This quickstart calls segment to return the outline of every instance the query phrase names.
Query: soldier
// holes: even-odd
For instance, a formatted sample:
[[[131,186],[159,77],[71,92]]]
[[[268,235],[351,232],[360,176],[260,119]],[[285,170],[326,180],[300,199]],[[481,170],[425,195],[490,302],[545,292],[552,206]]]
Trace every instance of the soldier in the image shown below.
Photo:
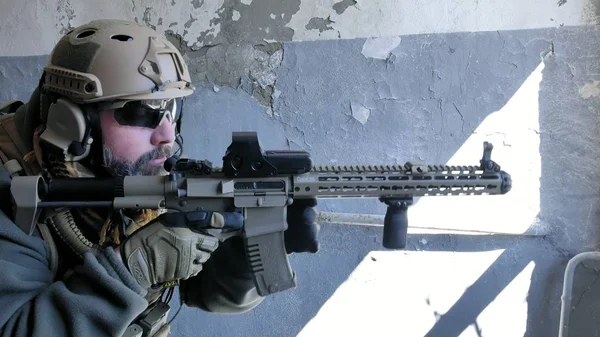
[[[165,218],[157,210],[133,210],[111,211],[101,208],[58,208],[44,211],[34,229],[20,229],[13,223],[9,192],[10,176],[40,174],[46,177],[104,177],[126,175],[165,175],[164,162],[182,148],[180,130],[183,100],[194,92],[187,66],[178,50],[162,35],[150,28],[131,22],[112,20],[96,20],[69,31],[55,46],[37,87],[26,104],[16,101],[5,104],[0,117],[0,159],[4,169],[0,193],[0,259],[0,333],[13,336],[114,336],[135,335],[143,330],[143,336],[166,336],[170,329],[165,317],[174,286],[178,286],[182,303],[211,312],[224,313],[243,313],[257,306],[264,299],[257,294],[244,253],[243,244],[239,236],[222,242],[207,233],[165,226]],[[315,199],[288,206],[288,227],[285,240],[287,252],[316,252],[318,247],[317,235],[319,228],[315,221]],[[212,223],[218,230],[219,218]]]

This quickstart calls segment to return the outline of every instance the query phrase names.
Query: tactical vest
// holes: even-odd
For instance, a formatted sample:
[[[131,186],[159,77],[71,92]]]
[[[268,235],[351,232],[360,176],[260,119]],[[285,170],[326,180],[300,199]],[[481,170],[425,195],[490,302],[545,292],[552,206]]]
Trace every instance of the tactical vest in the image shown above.
[[[14,118],[14,114],[18,108],[24,104],[22,101],[10,101],[0,105],[0,160],[12,177],[16,174],[31,175],[36,175],[40,173],[41,169],[31,152],[31,149],[27,149],[21,138],[17,130]],[[18,171],[23,170],[23,172]]]

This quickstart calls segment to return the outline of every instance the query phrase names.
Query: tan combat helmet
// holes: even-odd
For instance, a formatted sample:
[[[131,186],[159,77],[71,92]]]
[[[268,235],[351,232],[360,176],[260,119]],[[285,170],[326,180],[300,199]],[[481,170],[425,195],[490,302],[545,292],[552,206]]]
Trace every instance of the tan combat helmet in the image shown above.
[[[45,76],[43,87],[48,90],[68,97],[78,104],[114,100],[133,100],[166,99],[188,96],[193,93],[189,71],[181,54],[164,36],[152,29],[132,22],[117,20],[95,20],[74,29],[61,38],[50,54],[50,63],[44,68]]]
[[[60,39],[52,51],[41,81],[42,102],[51,96],[56,98],[51,100],[47,109],[42,109],[40,117],[46,127],[40,138],[44,143],[52,145],[63,153],[66,161],[79,161],[88,157],[93,147],[98,148],[95,155],[100,162],[101,133],[97,130],[99,122],[95,121],[96,115],[93,111],[97,111],[122,108],[134,100],[148,107],[170,105],[175,113],[181,104],[172,104],[166,103],[182,99],[194,92],[188,68],[181,54],[165,36],[150,28],[133,22],[118,20],[94,20],[69,32]],[[179,135],[180,124],[178,119],[177,124],[177,132]]]

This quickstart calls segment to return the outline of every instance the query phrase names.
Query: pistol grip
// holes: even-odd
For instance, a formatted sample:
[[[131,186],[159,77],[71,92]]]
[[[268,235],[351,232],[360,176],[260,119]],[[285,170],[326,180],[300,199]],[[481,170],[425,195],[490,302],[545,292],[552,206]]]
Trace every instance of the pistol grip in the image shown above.
[[[251,269],[256,287],[259,295],[264,296],[296,287],[296,276],[292,269],[285,249],[284,236],[284,232],[281,231],[245,238],[245,245],[246,253]]]

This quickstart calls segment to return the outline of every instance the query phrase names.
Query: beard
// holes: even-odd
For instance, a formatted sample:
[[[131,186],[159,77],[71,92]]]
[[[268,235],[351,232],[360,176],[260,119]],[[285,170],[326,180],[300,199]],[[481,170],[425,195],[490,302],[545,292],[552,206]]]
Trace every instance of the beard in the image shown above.
[[[165,156],[164,157],[168,158],[173,155],[173,150],[171,146],[162,146],[144,154],[138,159],[135,162],[127,161],[117,157],[112,150],[105,146],[103,148],[104,166],[112,176],[118,176],[154,175],[166,175],[169,173],[164,168],[164,166],[152,166],[148,165],[148,161]]]

